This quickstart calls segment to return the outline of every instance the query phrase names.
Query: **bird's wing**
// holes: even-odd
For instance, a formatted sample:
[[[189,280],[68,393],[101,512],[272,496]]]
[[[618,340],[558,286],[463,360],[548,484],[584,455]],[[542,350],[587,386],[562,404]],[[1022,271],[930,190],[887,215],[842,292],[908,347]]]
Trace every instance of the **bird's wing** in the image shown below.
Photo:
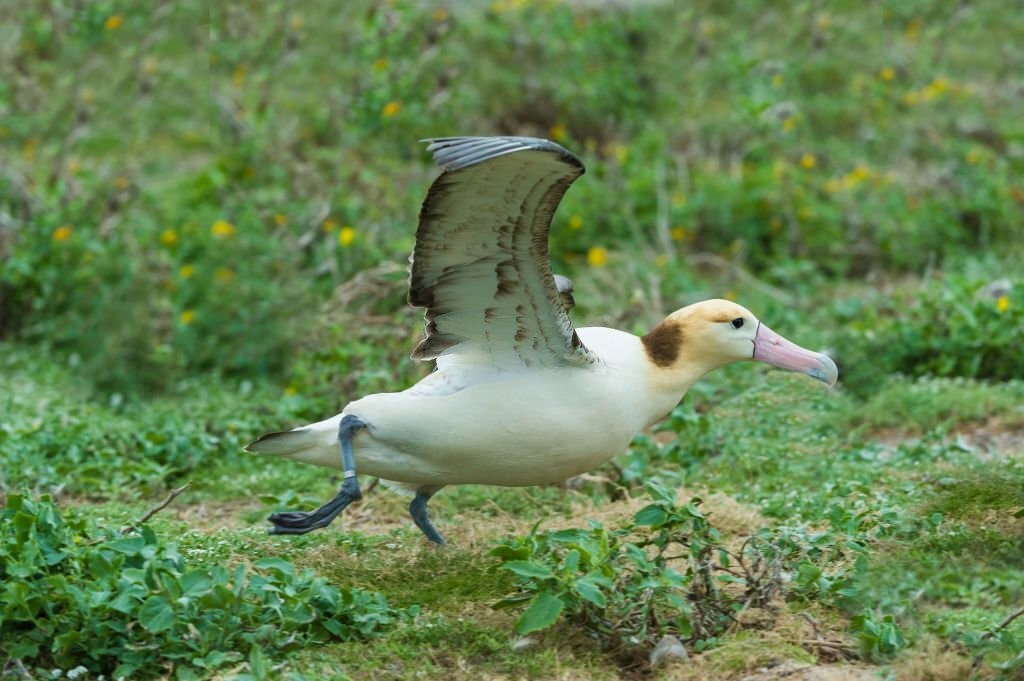
[[[410,259],[409,303],[425,309],[426,335],[412,353],[415,359],[457,359],[457,363],[514,370],[525,367],[586,366],[594,359],[578,338],[562,301],[571,301],[571,282],[562,276],[557,286],[548,258],[548,235],[553,214],[570,184],[585,171],[581,162],[564,148],[547,140],[513,137],[455,137],[426,140],[437,163],[444,169],[429,190],[421,210],[414,252]]]

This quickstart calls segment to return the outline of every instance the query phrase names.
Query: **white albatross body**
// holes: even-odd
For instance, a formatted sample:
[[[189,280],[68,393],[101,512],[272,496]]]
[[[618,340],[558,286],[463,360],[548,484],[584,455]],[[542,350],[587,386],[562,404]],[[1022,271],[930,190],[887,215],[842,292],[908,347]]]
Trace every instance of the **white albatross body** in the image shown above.
[[[349,403],[341,413],[325,421],[264,436],[247,446],[246,450],[344,470],[344,484],[336,497],[313,512],[283,512],[270,516],[274,533],[299,534],[328,525],[347,505],[361,497],[356,473],[376,476],[417,496],[409,507],[413,519],[431,542],[444,543],[427,518],[426,502],[439,488],[457,484],[527,486],[560,481],[593,469],[622,452],[637,433],[665,416],[703,374],[732,362],[754,359],[808,374],[831,385],[838,378],[835,364],[823,355],[804,350],[775,334],[743,307],[725,300],[705,301],[677,310],[642,337],[607,328],[574,329],[568,315],[573,303],[571,282],[551,272],[547,246],[551,219],[565,191],[584,171],[582,163],[564,148],[547,140],[512,137],[484,138],[460,137],[432,140],[428,148],[445,171],[432,184],[421,210],[410,268],[409,303],[425,309],[425,336],[412,353],[415,359],[436,360],[437,370],[406,391],[371,395]]]
[[[598,360],[586,369],[550,368],[478,375],[479,380],[452,393],[444,367],[403,392],[374,394],[349,404],[341,414],[302,429],[309,445],[289,454],[291,459],[341,469],[337,440],[339,423],[343,414],[355,414],[369,425],[354,437],[356,470],[410,488],[464,484],[527,486],[558,482],[592,470],[623,451],[639,431],[659,420],[677,405],[688,384],[667,391],[657,380],[658,368],[648,361],[638,336],[606,328],[579,328],[578,335]]]

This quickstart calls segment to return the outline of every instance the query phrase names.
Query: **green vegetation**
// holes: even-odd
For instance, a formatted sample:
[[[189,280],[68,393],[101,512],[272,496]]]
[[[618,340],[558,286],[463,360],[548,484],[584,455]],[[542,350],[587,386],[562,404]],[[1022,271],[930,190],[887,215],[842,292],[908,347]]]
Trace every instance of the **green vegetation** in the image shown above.
[[[162,541],[146,526],[137,534],[126,535],[107,529],[99,531],[79,516],[63,517],[46,495],[36,503],[12,494],[0,514],[0,547],[3,608],[0,626],[7,654],[13,659],[46,660],[63,669],[81,665],[92,671],[111,674],[116,678],[173,671],[178,678],[192,678],[238,662],[247,648],[249,669],[257,677],[266,675],[263,649],[284,650],[315,641],[360,639],[387,629],[413,613],[392,610],[381,596],[358,589],[338,589],[309,570],[297,574],[292,564],[274,556],[255,561],[253,571],[239,564],[232,571],[221,565],[188,569],[173,543]]]
[[[608,678],[650,674],[682,679],[738,679],[777,662],[867,666],[882,679],[1015,679],[1024,669],[1024,558],[1024,170],[1019,83],[1024,16],[993,0],[961,5],[924,0],[890,4],[610,3],[510,0],[470,6],[403,3],[145,3],[34,0],[0,12],[0,529],[0,675],[52,679],[56,672],[138,678]],[[709,376],[666,418],[609,465],[563,489],[446,488],[430,507],[451,548],[426,546],[405,514],[406,500],[376,487],[328,530],[300,537],[268,537],[262,520],[274,510],[317,505],[340,481],[322,469],[242,454],[242,445],[264,432],[323,418],[365,393],[403,388],[430,370],[408,358],[423,319],[404,305],[405,268],[421,199],[435,173],[418,139],[451,133],[550,136],[576,152],[588,167],[557,213],[550,242],[555,269],[575,279],[578,323],[645,331],[670,310],[707,297],[734,297],[788,338],[835,354],[842,378],[834,391],[762,366],[733,366]],[[691,658],[667,671],[649,669],[650,650],[666,633],[683,640]],[[123,531],[190,479],[193,486],[135,529]]]

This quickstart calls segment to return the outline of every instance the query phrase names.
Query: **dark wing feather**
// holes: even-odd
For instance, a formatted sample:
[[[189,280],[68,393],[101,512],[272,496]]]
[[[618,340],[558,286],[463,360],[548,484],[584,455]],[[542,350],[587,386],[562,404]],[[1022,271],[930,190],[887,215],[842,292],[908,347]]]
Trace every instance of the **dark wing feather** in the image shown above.
[[[414,358],[427,360],[454,353],[461,361],[507,369],[536,366],[583,366],[593,361],[589,352],[582,346],[563,306],[548,257],[548,235],[553,214],[570,184],[585,171],[581,162],[564,148],[548,140],[515,137],[430,139],[428,149],[445,171],[432,184],[421,210],[414,253],[411,257],[409,303],[426,309],[426,336],[413,352]]]

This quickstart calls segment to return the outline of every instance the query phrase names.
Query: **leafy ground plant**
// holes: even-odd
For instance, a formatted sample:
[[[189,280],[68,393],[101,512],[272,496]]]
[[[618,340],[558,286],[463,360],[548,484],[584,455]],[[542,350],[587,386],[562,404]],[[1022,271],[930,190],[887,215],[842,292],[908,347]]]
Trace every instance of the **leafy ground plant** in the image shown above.
[[[47,496],[35,500],[12,494],[0,514],[0,636],[3,658],[41,669],[83,667],[94,674],[110,674],[114,679],[173,675],[180,679],[207,677],[214,670],[243,662],[242,650],[247,650],[250,673],[258,679],[266,675],[266,663],[289,649],[311,642],[358,640],[382,633],[415,616],[418,609],[396,610],[381,595],[356,588],[336,588],[310,570],[297,572],[292,564],[275,557],[257,560],[251,568],[218,566],[190,569],[173,544],[163,542],[145,525],[138,533],[125,535],[110,528],[95,527],[73,512],[62,513]]]
[[[674,491],[648,481],[646,488],[654,501],[636,513],[630,522],[610,530],[595,522],[588,528],[532,534],[505,542],[490,552],[502,560],[500,567],[518,576],[517,592],[495,604],[500,608],[530,603],[516,624],[517,633],[525,634],[551,627],[563,612],[609,650],[639,663],[663,635],[679,636],[698,652],[712,646],[744,607],[767,605],[780,588],[781,564],[756,552],[756,542],[747,542],[739,552],[730,551],[699,507],[699,497],[677,506]]]

